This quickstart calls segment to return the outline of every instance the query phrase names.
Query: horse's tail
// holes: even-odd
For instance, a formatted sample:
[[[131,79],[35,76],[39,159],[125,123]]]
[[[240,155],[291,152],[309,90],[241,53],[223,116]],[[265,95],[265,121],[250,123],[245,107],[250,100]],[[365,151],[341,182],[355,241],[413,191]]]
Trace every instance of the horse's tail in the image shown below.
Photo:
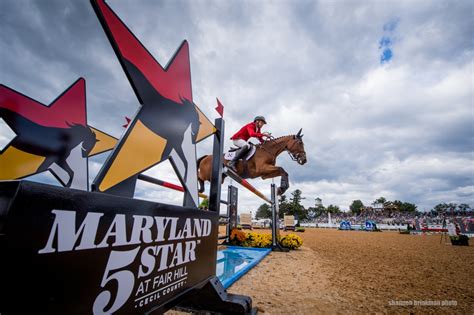
[[[202,193],[203,193],[205,189],[204,185],[204,181],[198,176],[199,188],[199,192]],[[201,157],[197,160],[197,168],[199,174],[199,172],[200,164],[202,160],[208,156],[209,155],[205,155]]]

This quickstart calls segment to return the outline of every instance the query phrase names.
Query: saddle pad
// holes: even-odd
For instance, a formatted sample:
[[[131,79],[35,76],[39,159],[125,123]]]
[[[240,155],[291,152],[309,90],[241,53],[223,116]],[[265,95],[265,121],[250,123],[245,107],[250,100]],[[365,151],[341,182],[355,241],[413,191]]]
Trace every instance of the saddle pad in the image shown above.
[[[246,159],[244,160],[249,160],[255,154],[256,148],[255,146],[252,146],[249,151],[244,158]],[[229,151],[224,154],[224,159],[227,160],[231,160],[234,158],[236,151]]]

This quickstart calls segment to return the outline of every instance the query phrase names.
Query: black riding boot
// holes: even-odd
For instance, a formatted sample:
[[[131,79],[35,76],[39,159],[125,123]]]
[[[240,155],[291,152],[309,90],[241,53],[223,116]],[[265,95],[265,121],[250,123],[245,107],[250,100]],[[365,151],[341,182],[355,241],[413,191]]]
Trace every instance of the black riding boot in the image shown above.
[[[248,150],[248,148],[249,147],[245,146],[236,151],[234,158],[227,164],[227,167],[232,169],[232,170],[236,171],[236,167],[235,167],[238,160],[244,157]]]

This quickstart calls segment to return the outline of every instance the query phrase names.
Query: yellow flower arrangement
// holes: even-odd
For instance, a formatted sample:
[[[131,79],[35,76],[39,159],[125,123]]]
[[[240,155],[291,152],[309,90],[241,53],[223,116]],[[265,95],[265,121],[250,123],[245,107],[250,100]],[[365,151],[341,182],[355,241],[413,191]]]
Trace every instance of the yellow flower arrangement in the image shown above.
[[[252,232],[247,233],[247,238],[244,246],[253,247],[257,247],[261,248],[268,247],[272,244],[271,234],[259,234]]]
[[[250,232],[246,233],[242,231],[236,229],[232,229],[230,237],[230,244],[246,247],[260,247],[258,248],[270,247],[272,243],[272,238],[270,234],[258,234],[254,232]]]
[[[282,246],[288,248],[292,249],[296,249],[300,247],[303,243],[302,239],[297,235],[293,234],[288,234],[282,238],[280,242]]]
[[[249,232],[247,233],[241,230],[233,229],[230,236],[230,243],[238,246],[249,247],[266,248],[272,246],[272,238],[271,234],[260,234],[253,232]],[[282,246],[291,249],[296,249],[303,245],[303,240],[297,235],[293,234],[289,234],[280,239],[280,243]]]

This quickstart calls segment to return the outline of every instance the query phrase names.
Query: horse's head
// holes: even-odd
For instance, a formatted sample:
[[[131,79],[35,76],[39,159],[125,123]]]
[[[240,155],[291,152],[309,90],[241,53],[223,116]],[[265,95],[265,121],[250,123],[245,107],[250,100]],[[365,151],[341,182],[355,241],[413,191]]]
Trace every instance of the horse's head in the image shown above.
[[[99,140],[96,137],[96,136],[95,132],[91,130],[92,129],[86,127],[87,131],[88,132],[85,132],[86,137],[85,137],[81,147],[82,151],[82,154],[83,158],[88,157],[95,145]]]
[[[303,135],[301,134],[302,130],[301,128],[298,133],[292,137],[288,143],[287,144],[286,148],[290,155],[293,160],[298,162],[300,165],[304,165],[307,162],[306,155],[304,148],[304,144],[302,139]]]
[[[183,105],[187,106],[188,110],[189,117],[191,125],[192,139],[192,143],[196,143],[197,138],[201,124],[199,119],[199,115],[197,111],[196,107],[194,103],[184,98],[181,98]]]
[[[76,138],[81,144],[82,157],[84,158],[88,157],[95,145],[99,140],[97,140],[95,132],[89,128],[89,127],[78,124],[71,124],[73,125],[68,124],[71,128],[73,135],[78,138]]]

